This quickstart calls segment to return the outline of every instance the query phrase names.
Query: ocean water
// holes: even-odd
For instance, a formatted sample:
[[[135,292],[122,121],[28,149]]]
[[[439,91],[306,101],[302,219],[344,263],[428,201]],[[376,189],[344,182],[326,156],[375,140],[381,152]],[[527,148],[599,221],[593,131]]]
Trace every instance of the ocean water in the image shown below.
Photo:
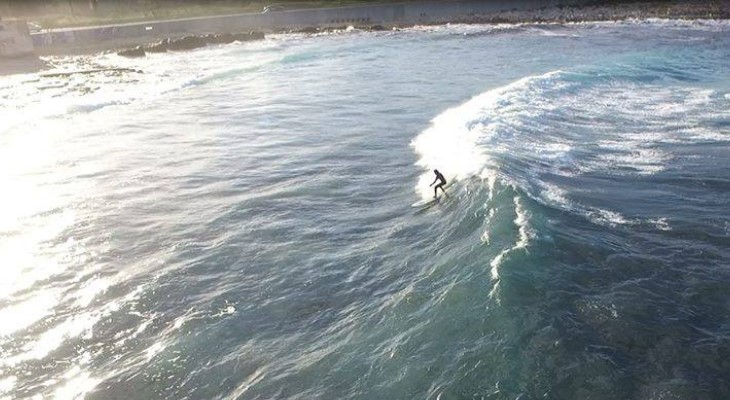
[[[264,40],[126,60],[113,54],[50,59],[59,72],[104,66],[137,70],[62,77],[23,75],[0,77],[0,399],[729,399],[730,390],[730,25],[724,22],[652,20],[564,25],[439,26],[375,33],[349,31],[323,35],[273,35]],[[410,205],[431,195],[432,168],[439,168],[451,183],[447,196],[428,208]]]

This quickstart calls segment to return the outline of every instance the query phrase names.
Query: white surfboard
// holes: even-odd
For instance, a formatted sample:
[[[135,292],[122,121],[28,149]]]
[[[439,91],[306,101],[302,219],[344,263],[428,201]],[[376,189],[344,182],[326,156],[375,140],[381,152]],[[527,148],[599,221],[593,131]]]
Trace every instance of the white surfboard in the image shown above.
[[[412,204],[412,207],[423,207],[431,205],[437,202],[438,200],[434,198],[429,198],[431,199],[424,199]]]
[[[437,198],[435,198],[431,197],[427,199],[423,199],[417,202],[412,204],[412,207],[416,208],[419,207],[425,207],[430,206],[440,201],[441,199],[450,197],[445,191]],[[444,188],[445,189],[449,188],[452,185],[453,181],[451,181],[445,185]]]

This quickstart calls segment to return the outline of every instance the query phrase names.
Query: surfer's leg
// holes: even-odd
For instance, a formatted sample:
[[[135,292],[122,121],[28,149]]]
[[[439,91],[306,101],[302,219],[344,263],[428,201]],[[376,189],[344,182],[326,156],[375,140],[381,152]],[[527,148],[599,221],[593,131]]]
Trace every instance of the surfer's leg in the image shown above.
[[[443,184],[440,184],[434,187],[434,198],[437,198],[437,191],[439,188],[445,193],[443,186]]]

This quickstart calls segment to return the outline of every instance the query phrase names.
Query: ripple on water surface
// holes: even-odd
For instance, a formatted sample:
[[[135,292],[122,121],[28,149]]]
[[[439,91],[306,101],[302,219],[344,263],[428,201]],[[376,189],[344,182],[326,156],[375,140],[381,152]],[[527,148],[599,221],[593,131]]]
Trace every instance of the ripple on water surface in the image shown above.
[[[15,76],[0,81],[2,123],[0,133],[0,265],[0,355],[0,398],[36,398],[472,398],[639,399],[728,398],[728,284],[728,145],[730,121],[728,67],[726,22],[653,20],[582,24],[417,27],[397,32],[344,32],[328,35],[273,35],[265,40],[134,59],[105,55],[49,59],[60,72],[94,67],[126,69],[65,77]],[[447,175],[449,196],[422,210],[409,205],[430,195],[434,167]]]

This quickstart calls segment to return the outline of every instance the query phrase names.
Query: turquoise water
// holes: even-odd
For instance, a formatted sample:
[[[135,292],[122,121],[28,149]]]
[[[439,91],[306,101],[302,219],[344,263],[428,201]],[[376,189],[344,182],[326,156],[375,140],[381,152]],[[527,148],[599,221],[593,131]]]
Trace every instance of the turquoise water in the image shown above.
[[[24,75],[0,79],[0,264],[0,398],[177,399],[721,399],[730,398],[730,202],[730,28],[721,21],[657,21],[563,25],[442,26],[381,33],[347,32],[319,36],[275,35],[261,41],[130,60],[111,55],[51,59],[58,70],[123,66],[141,71],[52,78]],[[431,195],[432,168],[438,168],[451,182],[449,197],[426,209],[410,205]]]

